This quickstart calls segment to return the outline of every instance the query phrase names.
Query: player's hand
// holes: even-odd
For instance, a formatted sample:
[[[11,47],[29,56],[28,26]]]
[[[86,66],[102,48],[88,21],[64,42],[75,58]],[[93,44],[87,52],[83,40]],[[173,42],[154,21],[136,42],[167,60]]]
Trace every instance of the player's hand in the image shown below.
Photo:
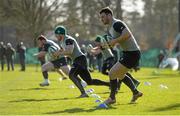
[[[113,39],[108,42],[109,46],[113,47],[115,44],[116,46],[117,40],[118,39]]]
[[[58,57],[60,55],[60,51],[57,51],[53,53],[54,58],[55,57]]]
[[[34,57],[37,57],[38,55],[38,53],[33,54]]]
[[[103,43],[102,42],[101,47],[105,49],[108,48],[109,48],[109,47],[108,43]]]

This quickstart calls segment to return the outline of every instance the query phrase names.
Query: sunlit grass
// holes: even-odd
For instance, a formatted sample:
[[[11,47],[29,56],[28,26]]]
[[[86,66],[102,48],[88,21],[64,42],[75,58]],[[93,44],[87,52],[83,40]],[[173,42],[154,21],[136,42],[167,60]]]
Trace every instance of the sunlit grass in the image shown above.
[[[69,80],[59,81],[59,75],[54,72],[50,72],[49,76],[52,85],[43,88],[38,85],[43,80],[41,75],[40,68],[36,69],[36,67],[28,66],[26,72],[22,72],[18,71],[17,66],[15,72],[0,71],[0,115],[7,114],[23,115],[28,114],[33,115],[42,115],[46,114],[48,115],[52,114],[59,115],[65,114],[72,115],[78,114],[85,115],[98,115],[129,114],[127,115],[138,114],[148,115],[157,114],[164,114],[169,115],[176,114],[176,115],[180,114],[180,78],[180,74],[178,71],[174,72],[168,69],[162,70],[158,70],[151,68],[142,68],[140,71],[132,73],[141,83],[138,89],[144,93],[144,96],[138,100],[137,104],[129,104],[132,94],[130,90],[123,84],[121,89],[117,96],[117,103],[113,105],[107,109],[96,109],[99,103],[94,103],[96,99],[92,97],[86,98],[75,98],[80,95],[80,94],[77,88],[72,88],[68,87],[73,83]],[[94,93],[100,96],[102,100],[106,99],[109,94],[109,88],[104,86],[89,86],[85,89],[93,88],[95,91]],[[108,81],[108,77],[101,74],[96,71],[91,73],[93,78],[97,78]],[[162,85],[169,87],[167,88],[163,88],[159,86]],[[152,83],[151,85],[147,85],[146,82]]]

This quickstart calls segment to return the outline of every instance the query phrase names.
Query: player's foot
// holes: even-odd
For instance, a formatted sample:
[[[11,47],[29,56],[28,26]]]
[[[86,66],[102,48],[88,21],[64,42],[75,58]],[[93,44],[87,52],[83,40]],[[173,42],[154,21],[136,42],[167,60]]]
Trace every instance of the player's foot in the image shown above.
[[[88,94],[84,93],[82,94],[77,98],[82,98],[89,97]]]
[[[45,82],[47,81],[43,82],[38,85],[42,86],[40,87],[49,86],[50,82]]]
[[[141,92],[136,93],[138,94],[133,95],[133,96],[130,103],[135,103],[138,98],[143,96],[143,93]]]
[[[103,102],[107,105],[108,105],[116,103],[116,99],[112,99],[110,96],[108,99]]]

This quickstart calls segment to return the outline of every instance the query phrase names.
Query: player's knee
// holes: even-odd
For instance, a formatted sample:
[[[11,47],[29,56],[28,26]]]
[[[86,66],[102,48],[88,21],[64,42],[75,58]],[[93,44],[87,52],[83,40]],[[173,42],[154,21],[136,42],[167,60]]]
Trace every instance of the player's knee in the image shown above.
[[[47,69],[45,65],[42,65],[41,69],[42,67],[42,72],[48,71],[47,70]]]
[[[76,77],[75,76],[74,74],[70,72],[69,75],[69,77],[71,80]]]
[[[92,85],[93,84],[92,80],[88,80],[90,81],[86,81],[87,85]]]
[[[108,75],[108,72],[106,70],[102,70],[102,74],[107,75]]]
[[[116,78],[114,72],[110,71],[109,74],[110,79],[112,79]]]
[[[69,78],[72,79],[73,78],[73,74],[69,73]]]

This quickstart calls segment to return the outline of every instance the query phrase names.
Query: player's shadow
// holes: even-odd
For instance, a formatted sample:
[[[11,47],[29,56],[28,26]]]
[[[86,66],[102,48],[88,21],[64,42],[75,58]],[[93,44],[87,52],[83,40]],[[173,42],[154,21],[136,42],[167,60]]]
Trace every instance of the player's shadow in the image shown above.
[[[149,111],[153,112],[157,112],[162,111],[173,110],[180,109],[180,103],[174,103],[176,104],[172,104],[167,106],[156,108]]]
[[[96,107],[89,109],[77,108],[67,109],[60,111],[56,111],[44,113],[44,114],[48,115],[55,114],[68,113],[77,113],[82,112],[80,113],[84,112],[88,112],[86,113],[90,112],[94,112],[96,110],[103,110],[116,109],[115,107],[108,107],[107,109],[105,108],[99,108]]]
[[[23,88],[21,89],[10,89],[10,91],[21,91],[34,90],[54,90],[56,88]]]
[[[48,101],[52,101],[65,100],[76,99],[78,98],[59,98],[55,99],[22,99],[10,101],[8,102],[39,102]]]

